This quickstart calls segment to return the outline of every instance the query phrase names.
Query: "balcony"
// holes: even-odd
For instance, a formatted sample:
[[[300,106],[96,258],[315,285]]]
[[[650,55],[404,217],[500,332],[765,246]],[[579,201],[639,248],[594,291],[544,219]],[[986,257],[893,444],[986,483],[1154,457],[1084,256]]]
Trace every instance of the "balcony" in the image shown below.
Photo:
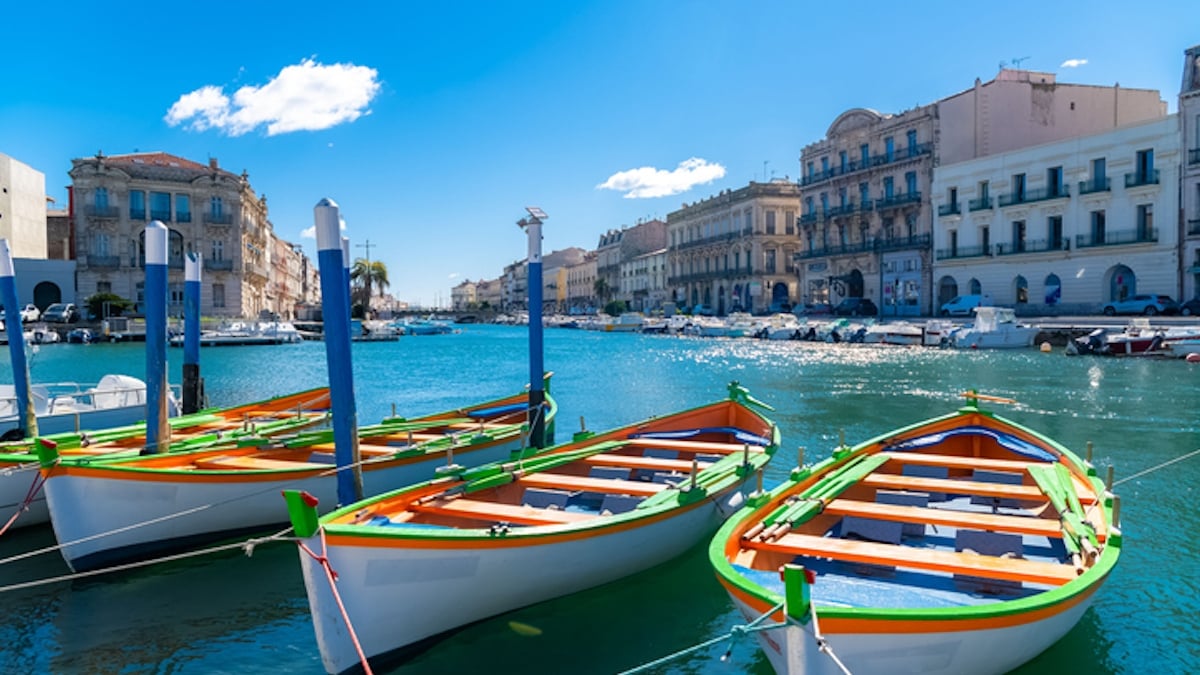
[[[831,207],[826,213],[827,217],[837,218],[850,216],[858,210],[856,205],[852,202],[843,205]]]
[[[233,271],[233,259],[205,259],[203,265],[205,270],[210,271]]]
[[[812,213],[804,214],[799,217],[798,221],[801,226],[810,225],[815,224],[818,220],[818,214],[814,212]]]
[[[1111,191],[1111,179],[1106,177],[1097,177],[1087,181],[1080,181],[1078,191],[1080,195],[1102,192],[1107,192]]]
[[[707,245],[730,242],[738,238],[742,234],[739,232],[732,232],[703,238],[687,242],[682,243],[676,248],[683,250],[694,248]]]
[[[233,221],[232,213],[210,213],[205,213],[204,220],[205,224],[210,225],[231,225]]]
[[[938,210],[938,215],[942,217],[961,214],[961,209],[958,202],[947,204],[939,205]]]
[[[129,216],[131,220],[146,221],[146,212],[144,208],[140,209],[131,209]]]
[[[1200,235],[1200,219],[1192,219],[1187,221],[1187,227],[1186,234],[1190,236]]]
[[[1156,242],[1159,238],[1154,228],[1147,228],[1143,227],[1130,230],[1116,231],[1109,231],[1097,234],[1077,235],[1076,240],[1076,249]]]
[[[113,206],[89,206],[85,208],[85,215],[93,219],[115,219],[119,217],[119,211],[117,207]]]
[[[875,239],[876,250],[881,251],[891,251],[913,249],[921,249],[928,248],[931,243],[931,235],[926,234],[903,237],[881,238]]]
[[[991,197],[985,196],[979,198],[968,200],[968,211],[973,212],[983,210],[990,210],[993,206],[993,202]]]
[[[874,240],[867,240],[855,243],[836,244],[808,249],[795,254],[794,259],[798,260],[807,259],[837,255],[843,255],[875,251],[875,244]]]
[[[168,257],[168,269],[185,269],[185,258],[181,256],[177,257]]]
[[[119,256],[100,255],[93,255],[89,254],[86,258],[87,266],[92,269],[118,269],[120,266],[120,260]]]
[[[1155,185],[1159,184],[1159,169],[1153,169],[1149,171],[1140,171],[1125,174],[1125,187],[1129,188],[1148,185]]]
[[[1200,164],[1200,148],[1188,149],[1188,165],[1196,164]]]
[[[1030,190],[1026,190],[1022,193],[1018,194],[1001,195],[999,199],[999,206],[1004,207],[1043,201],[1052,199],[1069,198],[1069,191],[1065,185],[1061,186],[1055,186]]]
[[[1066,250],[1069,246],[1069,239],[1063,238],[1026,241],[996,244],[995,254],[1001,256],[1056,251]]]
[[[888,209],[897,208],[911,204],[918,204],[921,200],[921,191],[912,192],[894,195],[890,197],[885,197],[875,201],[875,208],[880,211]]]
[[[191,213],[187,211],[182,212],[177,212],[175,218],[175,222],[180,223],[191,223],[192,221]]]
[[[984,257],[991,255],[990,246],[982,245],[977,246],[961,246],[949,249],[939,249],[936,254],[938,260],[958,259]]]
[[[245,262],[243,268],[244,274],[247,276],[257,276],[264,280],[269,280],[269,274],[267,268],[262,265],[250,262]]]
[[[869,212],[874,210],[875,201],[868,199],[863,199],[859,205],[859,212]]]

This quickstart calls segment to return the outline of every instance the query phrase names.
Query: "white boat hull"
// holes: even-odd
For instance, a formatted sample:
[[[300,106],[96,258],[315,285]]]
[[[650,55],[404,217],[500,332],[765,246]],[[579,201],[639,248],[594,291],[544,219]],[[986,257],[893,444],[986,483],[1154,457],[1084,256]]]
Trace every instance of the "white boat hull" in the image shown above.
[[[901,633],[838,634],[825,632],[824,636],[833,652],[849,671],[857,675],[999,675],[1017,668],[1048,648],[1070,631],[1090,605],[1091,596],[1081,602],[1047,618],[1002,628],[938,633]],[[756,633],[760,645],[778,675],[844,675],[830,656],[819,651],[811,631],[811,624],[803,626],[792,624],[784,628]],[[747,621],[757,617],[757,613],[735,597],[735,604]]]
[[[613,581],[670,560],[711,535],[742,500],[741,487],[724,493],[719,504],[711,500],[667,518],[627,529],[574,537],[540,537],[526,544],[443,547],[331,546],[325,552],[333,569],[338,573],[338,591],[362,648],[369,658],[395,652],[458,627],[511,610]],[[321,565],[305,552],[299,553],[322,660],[329,673],[341,673],[361,664]],[[305,540],[311,550],[321,554],[320,536]]]
[[[4,525],[21,506],[35,481],[40,479],[37,463],[19,465],[5,465],[0,473],[0,526]],[[17,518],[10,527],[14,529],[49,522],[49,514],[44,494],[40,490],[29,505],[28,510]]]
[[[262,529],[288,520],[286,509],[279,495],[282,489],[303,489],[319,498],[322,513],[333,509],[337,504],[336,478],[332,464],[328,471],[297,471],[294,477],[281,478],[278,472],[255,476],[250,472],[238,473],[223,481],[217,473],[198,480],[195,474],[104,470],[102,466],[96,468],[97,476],[82,474],[53,475],[44,486],[51,521],[66,562],[75,572],[93,569],[129,559],[148,557],[162,551],[227,536]],[[383,462],[363,464],[364,496],[371,496],[433,478],[435,469],[446,464],[444,453],[422,461],[388,466]],[[519,438],[466,452],[460,446],[455,458],[475,465],[506,459],[521,445]]]

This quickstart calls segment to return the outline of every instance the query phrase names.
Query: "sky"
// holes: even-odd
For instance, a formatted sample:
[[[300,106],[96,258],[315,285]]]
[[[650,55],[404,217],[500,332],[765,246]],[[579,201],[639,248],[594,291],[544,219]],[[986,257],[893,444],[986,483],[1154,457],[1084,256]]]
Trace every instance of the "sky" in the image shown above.
[[[1060,82],[1157,89],[1175,112],[1185,49],[1200,42],[1193,1],[1056,3],[1013,0],[991,8],[968,2],[588,0],[521,2],[241,3],[235,6],[130,1],[112,4],[67,0],[53,6],[17,1],[4,8],[6,68],[0,86],[0,151],[46,174],[46,192],[64,208],[72,158],[158,150],[249,175],[254,191],[266,196],[275,233],[316,258],[312,207],[325,196],[338,202],[355,255],[385,262],[393,296],[421,306],[449,306],[451,287],[468,279],[495,278],[526,253],[525,233],[514,224],[530,205],[545,209],[544,252],[568,247],[595,248],[600,235],[755,180],[798,177],[800,149],[822,138],[837,115],[856,106],[894,113],[928,103],[994,77],[1002,63],[1057,74]]]

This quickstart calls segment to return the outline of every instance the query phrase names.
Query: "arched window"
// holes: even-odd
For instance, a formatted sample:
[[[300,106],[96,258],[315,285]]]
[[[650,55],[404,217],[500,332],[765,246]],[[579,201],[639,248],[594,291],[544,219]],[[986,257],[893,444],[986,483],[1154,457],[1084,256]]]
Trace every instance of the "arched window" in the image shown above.
[[[981,284],[978,279],[972,278],[968,283],[969,290],[969,294],[974,295],[982,295]]]
[[[1014,280],[1014,291],[1016,304],[1028,304],[1028,283],[1024,276],[1018,275]]]
[[[938,289],[938,300],[937,304],[939,307],[952,299],[958,295],[958,287],[954,278],[948,275],[943,277],[939,280]]]
[[[1058,305],[1061,301],[1061,283],[1059,278],[1056,274],[1051,274],[1046,277],[1044,284],[1045,288],[1044,295],[1044,301],[1046,305]]]

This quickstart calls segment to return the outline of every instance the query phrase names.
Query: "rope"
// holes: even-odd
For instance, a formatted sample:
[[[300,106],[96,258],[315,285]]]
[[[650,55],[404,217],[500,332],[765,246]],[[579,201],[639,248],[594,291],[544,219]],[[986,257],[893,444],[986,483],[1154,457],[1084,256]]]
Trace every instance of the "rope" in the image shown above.
[[[785,627],[788,623],[781,623],[762,625],[757,625],[784,607],[785,603],[781,602],[747,624],[734,626],[729,632],[717,637],[673,653],[648,663],[623,671],[617,675],[632,675],[647,671],[692,653],[722,642],[729,640],[731,644],[720,660],[727,661],[738,638],[746,634]]]
[[[1127,477],[1120,480],[1114,481],[1113,486],[1114,487],[1126,482],[1161,469],[1167,466],[1187,459],[1200,454],[1200,448],[1183,455],[1161,463]]]
[[[242,548],[249,557],[256,546],[285,540],[284,535],[291,531],[290,527],[268,537],[253,538],[240,542],[221,545],[197,551],[186,552],[143,561],[128,563],[85,572],[75,573],[4,586],[0,586],[0,594],[8,592],[79,579],[105,574],[139,568],[161,563],[208,555],[214,553]]]
[[[21,514],[27,511],[44,484],[45,480],[40,472],[34,476],[34,479],[24,499],[3,527],[0,527],[0,537],[8,531],[8,530]]]
[[[832,647],[820,631],[817,612],[815,603],[810,603],[811,619],[811,632],[818,647],[818,651],[829,656],[844,675],[852,675],[851,671],[844,665],[834,652]]]
[[[297,540],[298,547],[319,563],[324,570],[334,599],[340,611],[353,645],[359,657],[365,675],[373,675],[367,658],[364,652],[336,586],[337,574],[332,568],[327,556],[327,549],[324,527],[319,530],[322,554],[318,555],[302,541]]]

